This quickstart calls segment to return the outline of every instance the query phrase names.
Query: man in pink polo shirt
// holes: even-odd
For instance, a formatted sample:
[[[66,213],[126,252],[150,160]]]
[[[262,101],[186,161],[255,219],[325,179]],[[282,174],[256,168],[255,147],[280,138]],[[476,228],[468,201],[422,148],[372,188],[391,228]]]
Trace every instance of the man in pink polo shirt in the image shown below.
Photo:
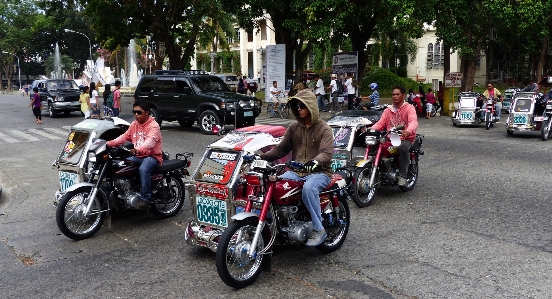
[[[406,186],[407,182],[407,173],[410,159],[409,154],[409,150],[415,139],[418,124],[416,112],[414,106],[404,101],[406,91],[404,86],[395,86],[392,91],[393,106],[385,109],[379,121],[372,126],[371,129],[382,131],[386,131],[398,126],[404,126],[401,137],[401,143],[399,147],[399,186]]]
[[[141,194],[139,204],[134,208],[142,208],[148,206],[151,202],[151,175],[158,167],[162,165],[162,139],[160,131],[160,126],[150,114],[150,105],[144,101],[136,101],[133,106],[133,112],[135,120],[131,124],[128,130],[120,136],[113,140],[106,142],[109,147],[116,147],[121,145],[125,142],[129,141],[134,144],[134,148],[130,151],[133,156],[128,159],[140,164],[139,170],[141,182]]]

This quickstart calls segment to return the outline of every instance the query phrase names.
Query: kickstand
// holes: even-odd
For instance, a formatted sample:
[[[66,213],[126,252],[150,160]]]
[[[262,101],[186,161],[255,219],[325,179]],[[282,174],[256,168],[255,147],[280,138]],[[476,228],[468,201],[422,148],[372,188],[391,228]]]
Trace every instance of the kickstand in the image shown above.
[[[267,258],[267,259],[264,266],[263,271],[264,272],[268,272],[269,274],[272,270],[272,254],[268,254],[263,258]]]

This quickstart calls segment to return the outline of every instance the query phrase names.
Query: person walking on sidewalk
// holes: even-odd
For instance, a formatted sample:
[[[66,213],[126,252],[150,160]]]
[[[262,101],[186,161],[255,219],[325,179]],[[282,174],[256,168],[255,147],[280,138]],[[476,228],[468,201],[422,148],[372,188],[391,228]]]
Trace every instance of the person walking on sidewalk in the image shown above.
[[[432,89],[430,88],[429,87],[428,92],[426,95],[426,118],[429,119],[430,119],[433,108],[436,103],[435,95],[433,93]]]
[[[330,89],[331,101],[331,108],[330,113],[333,113],[338,111],[338,94],[339,96],[338,89],[337,77],[336,73],[331,75],[331,80],[330,84],[326,89]]]
[[[352,73],[347,73],[347,79],[345,82],[345,86],[347,90],[348,102],[348,110],[352,110],[355,98],[356,93],[356,89],[353,83]]]
[[[42,106],[41,102],[41,98],[37,87],[34,87],[33,90],[34,94],[31,102],[28,107],[32,107],[32,110],[35,117],[36,118],[35,123],[40,124],[42,124],[41,111]]]
[[[317,98],[318,108],[321,112],[326,112],[326,109],[324,101],[325,97],[325,89],[323,83],[323,81],[318,74],[314,74],[314,80],[316,81],[315,90],[314,92]]]

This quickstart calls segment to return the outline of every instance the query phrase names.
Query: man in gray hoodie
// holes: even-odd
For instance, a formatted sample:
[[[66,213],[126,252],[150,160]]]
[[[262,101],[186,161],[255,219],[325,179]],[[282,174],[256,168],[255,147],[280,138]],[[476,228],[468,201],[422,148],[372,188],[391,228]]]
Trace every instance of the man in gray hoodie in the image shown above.
[[[268,152],[260,155],[262,160],[273,161],[285,156],[291,151],[293,160],[304,164],[306,170],[294,172],[289,171],[280,176],[285,179],[305,181],[302,192],[302,199],[311,216],[314,229],[306,245],[311,246],[319,246],[327,236],[322,224],[322,220],[319,193],[330,183],[331,171],[331,161],[334,150],[334,140],[331,127],[320,119],[316,96],[310,91],[305,89],[300,91],[289,100],[289,105],[297,121],[290,124],[279,144]]]

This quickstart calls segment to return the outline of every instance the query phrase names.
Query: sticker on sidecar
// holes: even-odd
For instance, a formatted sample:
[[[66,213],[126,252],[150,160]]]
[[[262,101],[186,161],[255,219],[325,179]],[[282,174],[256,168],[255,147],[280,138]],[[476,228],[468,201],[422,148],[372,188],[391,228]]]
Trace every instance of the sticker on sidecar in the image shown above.
[[[226,202],[224,201],[196,195],[196,212],[198,221],[204,223],[222,227],[227,227],[227,216],[226,218],[227,209]]]

